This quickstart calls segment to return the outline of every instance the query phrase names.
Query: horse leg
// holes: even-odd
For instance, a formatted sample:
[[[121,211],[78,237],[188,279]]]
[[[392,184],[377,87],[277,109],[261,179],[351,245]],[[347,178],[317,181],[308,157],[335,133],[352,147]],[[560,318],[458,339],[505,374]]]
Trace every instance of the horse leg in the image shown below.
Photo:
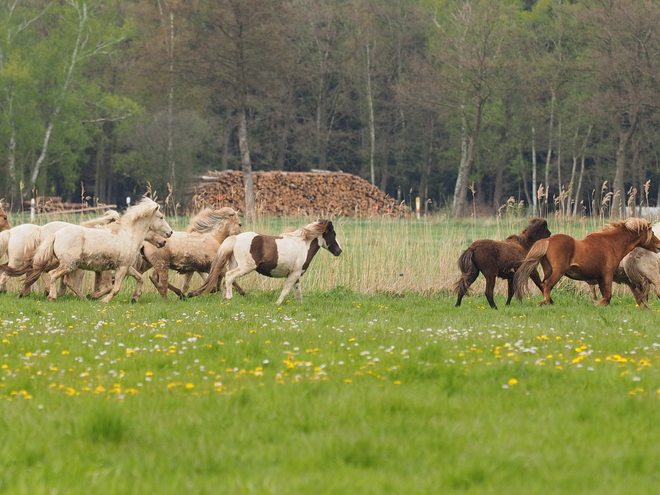
[[[144,282],[144,276],[140,271],[136,269],[134,265],[131,265],[128,269],[128,274],[135,278],[136,282],[136,288],[132,297],[131,302],[138,302],[141,295]]]
[[[186,294],[190,286],[191,280],[195,272],[187,272],[183,274],[183,283],[180,290],[180,294]],[[180,298],[182,296],[178,294],[177,294]],[[173,289],[169,289],[172,290],[176,293]]]
[[[648,296],[650,289],[648,281],[644,281],[639,284],[630,283],[626,285],[628,285],[635,299],[637,306],[641,309],[650,309],[648,302]]]
[[[299,279],[302,274],[300,271],[295,271],[290,274],[285,281],[283,289],[279,297],[276,302],[278,305],[282,303],[289,292],[294,285]]]
[[[60,266],[55,269],[50,272],[51,273],[46,273],[48,280],[48,295],[47,299],[50,301],[56,300],[58,292],[57,289],[57,281],[61,278],[66,274],[70,272],[75,268],[71,269],[67,267]]]
[[[233,284],[233,288],[235,288],[240,295],[244,297],[246,296],[246,292],[235,282]],[[659,296],[660,298],[660,295]]]
[[[595,304],[600,306],[609,305],[612,295],[612,283],[613,283],[611,274],[607,274],[598,280],[599,288],[603,298]]]
[[[92,299],[98,299],[109,293],[111,289],[112,285],[112,272],[108,270],[101,272],[95,272],[95,277],[94,290],[91,296]]]
[[[225,281],[224,288],[223,299],[230,299],[233,297],[232,288],[235,280],[240,277],[252,272],[255,268],[248,266],[240,266],[240,265],[235,268],[228,271],[225,275]]]
[[[9,276],[5,273],[7,272],[2,271],[0,275],[0,293],[1,293],[7,292],[7,287],[6,287]]]
[[[294,292],[295,297],[298,302],[302,302],[302,293],[300,285],[300,279],[297,279],[293,286]]]
[[[188,290],[190,285],[190,281],[195,272],[187,272],[183,274],[183,285],[180,289],[168,282],[168,289],[175,293],[179,299],[185,299],[185,294]]]
[[[112,299],[120,290],[124,279],[128,271],[129,266],[122,266],[117,268],[115,272],[115,279],[112,290],[104,297],[101,301],[105,303],[109,303]]]
[[[167,301],[168,281],[168,276],[169,266],[166,265],[160,262],[158,262],[153,265],[153,269],[151,274],[150,279],[163,299]]]
[[[63,293],[62,286],[64,289],[68,288],[76,295],[82,299],[86,299],[85,295],[82,292],[82,276],[85,274],[80,270],[75,270],[65,274],[61,277],[60,284],[60,291],[58,292],[58,296]],[[79,274],[76,272],[81,272]]]
[[[78,294],[82,294],[82,290],[84,274],[84,270],[78,269],[64,276],[60,287],[61,291],[59,295],[61,296],[66,287],[75,286],[77,289],[71,289],[74,293]]]
[[[494,309],[498,309],[494,301],[493,297],[496,279],[496,277],[491,274],[484,274],[486,278],[486,282],[485,295],[491,308]]]
[[[514,293],[513,275],[512,277],[507,278],[507,300],[505,305],[510,305],[510,303],[513,297]]]
[[[479,274],[479,270],[474,270],[463,274],[459,280],[455,284],[455,289],[457,293],[457,299],[455,307],[460,307],[463,298],[468,291],[470,286],[472,285],[477,278]]]

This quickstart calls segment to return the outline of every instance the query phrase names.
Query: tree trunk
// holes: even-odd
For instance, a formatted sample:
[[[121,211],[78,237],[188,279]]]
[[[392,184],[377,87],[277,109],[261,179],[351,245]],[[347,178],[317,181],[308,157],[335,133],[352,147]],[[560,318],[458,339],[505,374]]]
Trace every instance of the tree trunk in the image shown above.
[[[245,220],[249,223],[253,222],[255,218],[255,204],[254,187],[251,163],[248,141],[247,124],[246,110],[244,107],[239,110],[239,126],[238,130],[239,138],[239,145],[241,157],[241,161],[245,193]]]
[[[370,183],[375,186],[375,166],[374,162],[375,150],[375,123],[373,103],[371,83],[371,58],[369,41],[367,39],[366,46],[366,85],[367,101],[369,113],[369,130],[370,146],[369,150],[370,176]]]
[[[635,132],[639,119],[636,111],[632,116],[632,118],[627,129],[621,128],[619,134],[619,145],[616,154],[616,171],[613,186],[613,197],[611,210],[611,214],[617,217],[621,217],[625,214],[624,209],[625,203],[623,199],[625,192],[625,182],[624,177],[626,165],[626,157],[631,139]]]
[[[535,139],[536,135],[534,126],[532,126],[532,182],[531,186],[532,200],[532,215],[537,216],[539,213],[538,197],[537,188],[537,165],[536,146]]]

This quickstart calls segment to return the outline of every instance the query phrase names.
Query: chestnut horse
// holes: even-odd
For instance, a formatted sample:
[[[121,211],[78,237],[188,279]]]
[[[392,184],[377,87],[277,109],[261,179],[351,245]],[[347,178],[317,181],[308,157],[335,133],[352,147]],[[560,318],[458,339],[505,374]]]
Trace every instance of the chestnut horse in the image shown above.
[[[637,304],[640,309],[650,309],[648,302],[651,283],[655,286],[656,293],[660,299],[660,254],[652,252],[642,248],[635,248],[622,259],[614,275],[614,282],[621,284],[626,284],[630,289]],[[596,281],[588,281],[594,301],[597,300],[596,287]],[[660,237],[660,223],[655,223],[652,228],[656,236]]]
[[[281,304],[293,286],[297,301],[302,302],[302,293],[300,287],[300,277],[304,274],[313,258],[321,246],[338,257],[343,251],[336,239],[336,235],[332,222],[328,220],[318,220],[299,229],[276,236],[263,235],[252,232],[247,232],[230,236],[220,245],[205,284],[189,295],[193,296],[214,290],[225,275],[223,299],[232,299],[232,285],[237,278],[256,270],[260,274],[276,278],[286,278],[283,289],[275,304]],[[225,272],[227,263],[230,271]]]
[[[538,240],[549,237],[551,233],[548,228],[546,220],[539,218],[533,218],[525,229],[519,235],[512,235],[503,241],[484,239],[474,241],[461,255],[458,260],[458,266],[462,274],[460,278],[454,283],[454,290],[457,294],[456,307],[460,306],[462,299],[481,271],[486,279],[485,295],[492,309],[497,309],[493,296],[497,276],[508,281],[508,297],[505,305],[509,305],[513,296],[513,275],[524,259],[531,246]],[[536,285],[541,289],[541,282],[538,272],[534,271],[529,274]]]
[[[525,295],[527,288],[527,280],[540,262],[544,273],[542,288],[544,298],[538,305],[552,304],[551,291],[564,274],[573,280],[596,281],[603,296],[597,305],[609,305],[612,295],[612,284],[615,273],[622,259],[637,246],[656,253],[660,251],[660,239],[655,236],[650,222],[640,218],[630,218],[623,222],[614,223],[603,231],[590,234],[580,241],[564,234],[556,234],[546,239],[538,241],[533,245],[524,261],[514,276],[514,288],[516,296],[520,298]]]

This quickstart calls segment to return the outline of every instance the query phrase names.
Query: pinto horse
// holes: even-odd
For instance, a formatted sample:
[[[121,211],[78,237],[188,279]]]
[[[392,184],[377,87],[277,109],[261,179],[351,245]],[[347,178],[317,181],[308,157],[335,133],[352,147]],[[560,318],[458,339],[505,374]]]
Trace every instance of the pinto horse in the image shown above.
[[[525,229],[519,235],[512,235],[503,241],[484,239],[474,241],[461,255],[458,260],[458,266],[461,272],[461,277],[454,283],[454,290],[457,294],[456,308],[461,305],[462,299],[481,271],[486,279],[485,295],[492,309],[497,309],[493,296],[497,276],[508,281],[508,297],[505,305],[509,305],[513,296],[513,275],[522,262],[532,245],[538,240],[549,237],[551,233],[548,228],[546,220],[539,218],[533,218]],[[536,285],[541,289],[541,282],[537,272],[532,272],[530,276]]]
[[[650,222],[640,218],[630,218],[622,222],[614,223],[603,231],[590,234],[580,241],[564,234],[556,234],[548,238],[535,242],[514,277],[514,288],[516,296],[520,298],[526,294],[527,280],[540,262],[544,273],[542,285],[543,299],[538,305],[552,304],[551,291],[563,275],[575,280],[596,281],[602,294],[602,299],[596,303],[600,305],[609,305],[612,295],[612,284],[615,273],[622,259],[637,246],[656,253],[660,251],[660,239],[655,236]]]
[[[297,302],[302,302],[302,293],[300,287],[300,277],[304,274],[313,258],[321,246],[337,257],[342,253],[332,222],[328,220],[318,220],[294,231],[275,236],[264,235],[251,232],[247,232],[227,237],[220,246],[213,261],[206,283],[189,295],[193,296],[212,291],[219,285],[221,278],[225,275],[223,299],[232,299],[232,285],[237,278],[256,270],[260,274],[276,278],[286,278],[283,289],[276,303],[280,305],[293,286]],[[225,271],[227,263],[230,271]]]

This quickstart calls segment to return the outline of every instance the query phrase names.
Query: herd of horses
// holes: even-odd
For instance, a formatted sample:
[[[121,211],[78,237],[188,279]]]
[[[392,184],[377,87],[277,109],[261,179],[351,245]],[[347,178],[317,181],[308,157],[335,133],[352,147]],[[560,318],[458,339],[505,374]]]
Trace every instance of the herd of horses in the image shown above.
[[[212,274],[193,295],[219,290],[224,277],[223,296],[231,299],[232,285],[245,294],[235,282],[237,278],[255,270],[267,276],[286,279],[278,305],[294,287],[296,300],[303,300],[299,280],[320,248],[325,248],[337,257],[342,252],[332,222],[328,220],[318,220],[296,230],[273,236],[244,232],[239,216],[232,208],[206,208],[194,217],[183,232],[174,232],[165,219],[158,204],[149,198],[144,198],[121,216],[112,210],[99,218],[79,225],[63,222],[52,222],[44,225],[24,224],[11,228],[4,210],[0,209],[0,257],[5,256],[7,261],[0,265],[0,291],[5,292],[8,278],[25,275],[20,296],[30,295],[33,284],[42,277],[47,288],[48,300],[54,300],[67,289],[83,299],[87,297],[82,290],[83,271],[95,272],[95,284],[91,298],[109,302],[117,295],[127,274],[135,278],[136,286],[132,301],[138,301],[142,293],[145,272],[151,269],[150,279],[165,300],[169,289],[182,298],[187,293],[193,273]],[[183,286],[179,289],[169,282],[170,269],[184,275]]]
[[[481,272],[486,279],[486,297],[491,307],[498,309],[492,297],[496,277],[506,279],[508,284],[507,306],[515,294],[520,299],[528,294],[528,281],[530,277],[544,296],[539,305],[554,304],[550,293],[563,276],[588,283],[596,300],[596,284],[600,290],[602,298],[595,303],[607,306],[612,298],[612,282],[623,283],[629,286],[639,308],[649,308],[648,299],[652,283],[660,296],[660,223],[653,225],[645,219],[635,218],[612,224],[604,230],[587,235],[583,240],[577,240],[566,234],[551,234],[544,219],[534,218],[520,234],[510,236],[504,241],[484,239],[473,242],[459,257],[458,264],[461,276],[453,286],[457,296],[456,306],[460,306],[463,297]],[[539,276],[537,268],[540,264],[543,272],[543,280]]]
[[[174,232],[165,219],[158,204],[149,198],[144,198],[121,215],[111,210],[98,218],[79,225],[57,221],[40,226],[29,223],[11,227],[5,211],[0,208],[0,257],[6,257],[6,262],[0,265],[0,292],[6,292],[8,278],[25,275],[20,295],[27,296],[38,279],[43,279],[49,300],[54,300],[67,289],[82,298],[100,299],[107,304],[117,295],[127,274],[135,278],[136,287],[131,300],[137,302],[141,297],[146,271],[151,270],[149,278],[164,300],[170,290],[181,298],[222,290],[225,300],[233,297],[232,287],[245,294],[235,280],[253,271],[266,276],[286,279],[276,303],[280,305],[292,288],[297,301],[302,301],[300,279],[321,247],[338,257],[342,252],[332,221],[318,220],[298,229],[273,236],[244,231],[239,215],[231,208],[206,208],[193,217],[184,231]],[[520,299],[528,294],[528,280],[532,280],[544,296],[539,305],[554,303],[550,293],[563,276],[589,283],[595,300],[597,285],[602,296],[597,305],[610,304],[613,282],[629,285],[638,307],[649,308],[648,299],[652,284],[660,297],[660,223],[653,225],[642,218],[629,218],[578,240],[566,234],[551,234],[545,219],[532,218],[526,228],[502,241],[487,239],[476,240],[459,256],[458,265],[461,275],[454,285],[458,306],[481,272],[486,280],[485,296],[491,308],[497,309],[494,299],[494,288],[497,277],[507,280],[508,287],[506,305],[510,304],[514,295]],[[87,297],[83,292],[83,278],[85,271],[96,272],[93,293]],[[189,292],[191,278],[196,272],[206,279],[200,287]],[[170,270],[184,275],[181,288],[174,286],[169,279]],[[537,269],[540,264],[543,274],[542,279]]]

